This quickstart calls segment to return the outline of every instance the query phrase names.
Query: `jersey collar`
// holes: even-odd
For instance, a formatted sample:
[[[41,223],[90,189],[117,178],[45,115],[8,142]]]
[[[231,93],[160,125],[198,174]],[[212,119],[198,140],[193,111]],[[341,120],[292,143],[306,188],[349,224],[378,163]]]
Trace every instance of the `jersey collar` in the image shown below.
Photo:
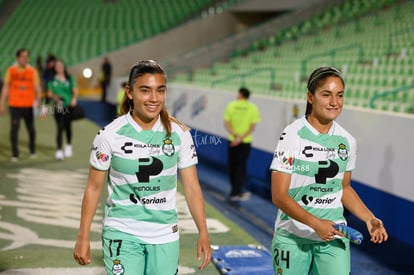
[[[302,119],[302,121],[307,128],[315,135],[317,136],[320,135],[333,135],[334,133],[336,123],[334,120],[327,134],[322,134],[318,131],[310,124],[306,118],[306,116],[303,116]]]
[[[128,113],[126,117],[128,122],[139,132],[144,130],[140,125],[136,123],[134,119],[132,117],[131,113]],[[157,130],[160,126],[161,124],[161,120],[159,115],[156,122],[153,126],[152,129],[153,131]]]

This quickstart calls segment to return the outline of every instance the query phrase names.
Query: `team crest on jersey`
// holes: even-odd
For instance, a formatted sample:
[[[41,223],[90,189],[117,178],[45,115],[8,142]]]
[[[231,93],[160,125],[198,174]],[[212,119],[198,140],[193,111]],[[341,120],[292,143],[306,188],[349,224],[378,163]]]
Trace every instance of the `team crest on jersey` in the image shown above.
[[[172,227],[172,231],[173,233],[177,233],[178,231],[178,225],[175,225]]]
[[[171,139],[170,138],[166,138],[164,141],[164,144],[162,146],[162,150],[165,155],[169,156],[169,157],[174,155],[175,151],[175,148],[173,144]]]
[[[348,151],[345,144],[341,143],[340,145],[339,143],[338,150],[338,154],[339,158],[343,161],[347,160],[348,156]]]
[[[277,275],[282,275],[283,273],[283,269],[279,268],[277,270]]]
[[[116,259],[113,261],[112,274],[115,275],[123,275],[125,272],[124,266],[122,265],[120,260]]]

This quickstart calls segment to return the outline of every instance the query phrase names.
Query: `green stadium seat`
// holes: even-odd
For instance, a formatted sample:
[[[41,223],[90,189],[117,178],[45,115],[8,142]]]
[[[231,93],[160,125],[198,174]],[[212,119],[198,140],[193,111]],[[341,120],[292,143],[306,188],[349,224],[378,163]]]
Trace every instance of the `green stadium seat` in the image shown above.
[[[63,59],[70,65],[84,61],[142,40],[174,27],[200,13],[202,10],[217,2],[213,0],[201,0],[187,1],[183,0],[169,1],[123,0],[108,4],[100,0],[85,1],[81,0],[63,0],[59,1],[51,0],[34,1],[30,0],[21,0],[17,9],[0,30],[0,49],[2,49],[2,58],[0,58],[0,71],[4,70],[14,61],[15,45],[27,45],[31,49],[32,55],[37,56],[46,53],[53,53]],[[63,41],[56,38],[57,33],[63,33]],[[85,45],[79,48],[79,44]]]
[[[380,94],[385,91],[407,85],[413,81],[413,55],[410,51],[412,47],[412,39],[405,39],[406,35],[411,38],[410,34],[402,34],[394,41],[393,46],[399,54],[403,48],[407,48],[405,58],[388,56],[389,44],[389,33],[395,33],[411,22],[410,16],[399,18],[398,23],[395,23],[394,13],[399,5],[403,6],[400,12],[410,14],[414,11],[414,2],[395,3],[395,1],[385,0],[379,1],[349,0],[334,8],[309,20],[288,28],[263,39],[252,41],[250,49],[247,53],[239,49],[235,50],[230,58],[230,63],[233,67],[244,72],[260,66],[274,67],[276,74],[276,83],[280,83],[281,92],[273,95],[288,99],[302,98],[300,93],[295,92],[293,83],[296,73],[305,71],[307,76],[312,68],[323,65],[332,65],[342,69],[345,64],[347,68],[345,79],[347,86],[346,104],[368,108],[370,99],[376,92]],[[396,94],[388,98],[376,107],[381,110],[403,111],[406,109],[394,107],[391,103],[400,100]],[[251,75],[258,81],[248,80],[253,86],[265,81],[263,77]],[[330,53],[334,50],[352,44],[362,45],[355,48],[336,50],[334,56]],[[356,30],[355,22],[356,16],[359,24],[364,26]],[[335,28],[325,28],[333,23],[337,23]],[[228,72],[229,77],[234,74],[234,70]],[[305,87],[305,83],[301,82],[298,86]],[[318,53],[322,53],[313,58],[309,58]],[[385,24],[377,25],[378,20]],[[302,66],[307,58],[306,67]],[[390,102],[391,106],[383,106]],[[388,9],[382,9],[386,4]],[[241,58],[242,54],[248,57]],[[265,42],[265,48],[261,45]],[[226,72],[221,75],[225,76]]]

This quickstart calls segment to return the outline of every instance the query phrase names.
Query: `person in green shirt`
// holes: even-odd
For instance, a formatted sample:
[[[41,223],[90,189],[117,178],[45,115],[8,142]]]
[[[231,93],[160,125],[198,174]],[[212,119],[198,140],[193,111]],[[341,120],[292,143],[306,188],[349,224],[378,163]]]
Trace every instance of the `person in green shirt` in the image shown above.
[[[48,98],[53,100],[53,111],[57,128],[56,138],[57,146],[57,150],[55,154],[55,159],[60,160],[71,157],[72,155],[72,121],[70,113],[77,103],[77,97],[78,93],[75,80],[68,72],[63,61],[58,59],[55,64],[53,78],[48,83],[48,92],[47,94]],[[67,143],[63,151],[63,135],[65,131]]]
[[[224,116],[224,125],[229,134],[228,160],[229,174],[231,185],[230,201],[237,201],[248,200],[250,197],[250,193],[243,190],[243,188],[247,174],[247,163],[251,148],[251,144],[253,138],[252,134],[255,129],[257,123],[260,122],[260,114],[257,106],[249,101],[250,91],[244,87],[239,88],[237,99],[229,103],[226,108]]]

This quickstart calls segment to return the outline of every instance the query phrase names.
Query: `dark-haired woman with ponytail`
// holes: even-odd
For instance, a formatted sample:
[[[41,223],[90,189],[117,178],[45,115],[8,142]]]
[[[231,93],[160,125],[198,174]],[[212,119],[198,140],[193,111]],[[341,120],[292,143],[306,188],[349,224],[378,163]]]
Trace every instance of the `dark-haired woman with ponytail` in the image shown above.
[[[351,185],[351,171],[355,168],[356,158],[356,142],[353,136],[334,120],[340,115],[344,104],[345,84],[340,72],[334,67],[319,67],[309,77],[307,88],[307,106],[305,115],[287,126],[282,133],[278,142],[270,168],[272,172],[272,200],[279,210],[276,218],[274,235],[272,243],[273,263],[275,274],[291,275],[304,274],[328,274],[346,275],[350,274],[350,242],[335,228],[335,224],[346,224],[344,213],[344,207],[365,223],[372,242],[381,243],[387,240],[388,235],[381,221],[370,211],[357,194]]]
[[[92,221],[105,180],[109,195],[105,206],[102,237],[104,261],[107,274],[132,274],[177,274],[179,254],[179,229],[177,223],[176,198],[177,186],[177,170],[179,170],[185,198],[198,230],[197,258],[201,260],[200,269],[204,268],[210,262],[211,250],[205,215],[204,202],[196,171],[197,157],[190,130],[168,114],[165,104],[167,90],[166,83],[166,76],[162,68],[153,60],[139,62],[132,67],[125,90],[126,95],[121,105],[121,116],[99,131],[93,143],[90,159],[89,177],[83,200],[80,228],[74,252],[74,259],[81,265],[90,263],[89,236]]]

